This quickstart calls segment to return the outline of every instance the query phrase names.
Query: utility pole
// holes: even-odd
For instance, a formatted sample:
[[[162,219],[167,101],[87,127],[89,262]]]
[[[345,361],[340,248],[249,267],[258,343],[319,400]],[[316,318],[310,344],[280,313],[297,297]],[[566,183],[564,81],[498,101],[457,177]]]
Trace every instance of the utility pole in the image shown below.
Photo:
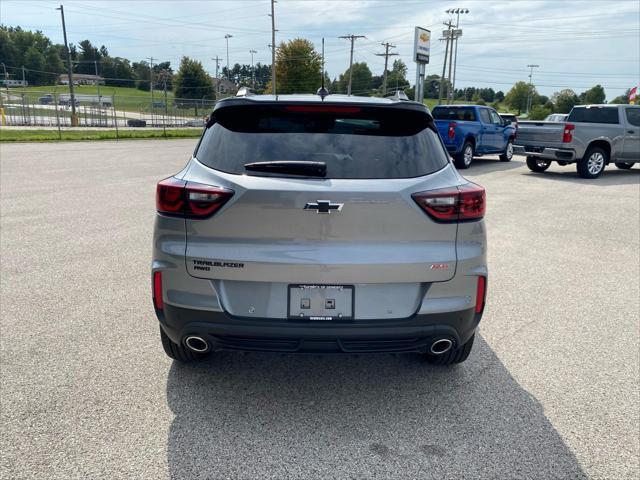
[[[229,59],[229,38],[232,38],[233,36],[229,34],[225,34],[226,46],[226,59],[227,75],[227,79],[230,81]]]
[[[534,68],[539,68],[539,65],[534,64],[530,64],[526,67],[530,69],[529,80],[529,91],[527,99],[527,107],[526,112],[528,117],[531,108],[533,89],[532,79],[533,71]]]
[[[443,63],[443,67],[439,90],[439,97],[438,104],[442,103],[443,90],[444,86],[444,81],[446,70],[447,58],[449,51],[449,44],[452,36],[451,33],[451,29],[454,25],[450,22],[443,24],[448,27],[443,33],[444,38],[439,39],[442,40],[446,40],[446,46],[444,59]]]
[[[150,91],[151,101],[151,105],[152,125],[154,121],[154,104],[153,83],[153,62],[154,58],[152,57],[148,57],[150,61]]]
[[[99,79],[97,78],[96,79],[97,90],[98,98],[98,107],[101,108],[102,106],[100,91],[100,83]],[[98,61],[94,59],[95,75],[98,77]]]
[[[67,59],[67,64],[68,78],[70,94],[71,107],[72,111],[71,124],[73,126],[78,126],[78,119],[76,113],[75,97],[74,92],[72,74],[72,67],[70,50],[69,50],[67,38],[65,20],[64,14],[64,10],[62,5],[56,9],[61,11],[62,24],[65,48]]]
[[[275,24],[275,6],[276,0],[271,0],[271,11],[272,35],[271,47],[272,51],[272,62],[271,66],[272,74],[272,94],[277,96],[276,81],[276,54],[275,31],[276,33]]]
[[[216,63],[216,71],[215,75],[216,79],[216,100],[220,99],[219,98],[220,92],[220,87],[219,68],[219,62],[223,59],[219,58],[216,54],[216,57],[212,58]]]
[[[375,54],[378,56],[384,56],[385,60],[383,78],[383,96],[385,96],[387,91],[387,84],[388,56],[396,56],[400,54],[396,53],[389,53],[389,48],[396,48],[396,46],[387,42],[380,44],[385,47],[385,53]]]
[[[252,88],[255,89],[255,77],[254,59],[253,55],[259,53],[255,50],[251,49],[249,52],[251,55],[252,76]]]
[[[348,35],[338,37],[344,39],[349,39],[351,43],[350,53],[349,74],[349,81],[347,95],[351,96],[352,84],[352,67],[353,63],[354,43],[356,39],[363,38],[367,38],[362,35],[356,35],[350,34]]]
[[[455,8],[457,9],[452,9],[445,11],[450,14],[457,13],[456,29],[459,33],[459,35],[456,35],[455,42],[454,64],[453,69],[453,77],[452,88],[455,97],[455,85],[456,81],[457,61],[458,39],[462,34],[462,32],[459,28],[459,24],[460,14],[467,14],[470,12],[469,9]]]

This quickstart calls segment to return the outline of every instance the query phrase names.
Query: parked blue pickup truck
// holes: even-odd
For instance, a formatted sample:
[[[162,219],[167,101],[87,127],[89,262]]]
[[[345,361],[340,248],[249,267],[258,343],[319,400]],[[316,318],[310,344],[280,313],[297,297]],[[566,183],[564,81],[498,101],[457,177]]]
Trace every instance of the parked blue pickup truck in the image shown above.
[[[473,105],[441,105],[433,108],[432,113],[440,135],[457,168],[466,170],[471,164],[474,156],[479,156],[487,154],[499,154],[501,161],[509,162],[513,155],[513,143],[516,137],[516,127],[509,122],[501,118],[495,110],[489,107]]]

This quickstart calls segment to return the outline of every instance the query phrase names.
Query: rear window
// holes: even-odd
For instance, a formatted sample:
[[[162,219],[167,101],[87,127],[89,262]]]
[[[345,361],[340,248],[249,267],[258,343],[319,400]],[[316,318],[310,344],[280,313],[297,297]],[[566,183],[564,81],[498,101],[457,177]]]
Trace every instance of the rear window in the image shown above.
[[[568,122],[598,123],[615,124],[619,124],[618,111],[618,107],[574,107],[567,119]]]
[[[443,120],[470,121],[476,121],[476,110],[472,107],[455,107],[435,107],[432,112],[434,119]]]
[[[447,155],[427,113],[402,109],[390,109],[335,106],[330,113],[322,106],[291,105],[287,106],[231,106],[214,111],[213,124],[206,130],[196,153],[196,158],[207,166],[223,172],[256,176],[292,176],[280,173],[249,171],[243,166],[255,162],[288,161],[303,161],[324,162],[327,167],[326,178],[341,179],[409,178],[426,175],[441,169],[448,163]]]

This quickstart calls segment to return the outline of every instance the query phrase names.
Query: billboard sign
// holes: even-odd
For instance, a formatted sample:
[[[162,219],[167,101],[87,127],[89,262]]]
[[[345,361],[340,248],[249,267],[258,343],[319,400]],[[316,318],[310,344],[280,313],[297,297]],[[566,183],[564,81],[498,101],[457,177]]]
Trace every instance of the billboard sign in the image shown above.
[[[414,62],[421,64],[428,64],[430,56],[430,48],[431,34],[430,30],[425,29],[420,27],[415,27],[414,48]]]

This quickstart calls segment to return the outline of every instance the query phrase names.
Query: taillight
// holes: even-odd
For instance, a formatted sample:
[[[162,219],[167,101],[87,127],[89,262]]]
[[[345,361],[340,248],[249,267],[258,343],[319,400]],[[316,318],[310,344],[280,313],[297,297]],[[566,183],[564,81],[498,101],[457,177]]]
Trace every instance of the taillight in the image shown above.
[[[575,125],[571,124],[565,124],[563,134],[563,143],[568,143],[572,142],[573,138],[572,136],[572,132],[575,128]]]
[[[189,218],[206,218],[212,215],[218,210],[233,196],[234,192],[228,189],[185,181],[171,177],[161,181],[157,184],[156,197],[156,208],[159,213],[166,215],[179,216]]]
[[[440,222],[451,222],[475,220],[483,218],[486,208],[486,198],[485,189],[477,184],[470,183],[462,186],[412,194],[412,199],[433,219]]]
[[[483,311],[485,302],[486,294],[486,277],[482,276],[478,277],[477,287],[476,302],[475,309],[475,313],[480,313]]]
[[[154,305],[157,310],[162,310],[164,305],[163,303],[162,280],[162,271],[156,271],[153,275],[153,297]]]
[[[457,125],[456,122],[450,122],[448,126],[448,138],[450,139],[454,139],[455,137],[455,129]]]

